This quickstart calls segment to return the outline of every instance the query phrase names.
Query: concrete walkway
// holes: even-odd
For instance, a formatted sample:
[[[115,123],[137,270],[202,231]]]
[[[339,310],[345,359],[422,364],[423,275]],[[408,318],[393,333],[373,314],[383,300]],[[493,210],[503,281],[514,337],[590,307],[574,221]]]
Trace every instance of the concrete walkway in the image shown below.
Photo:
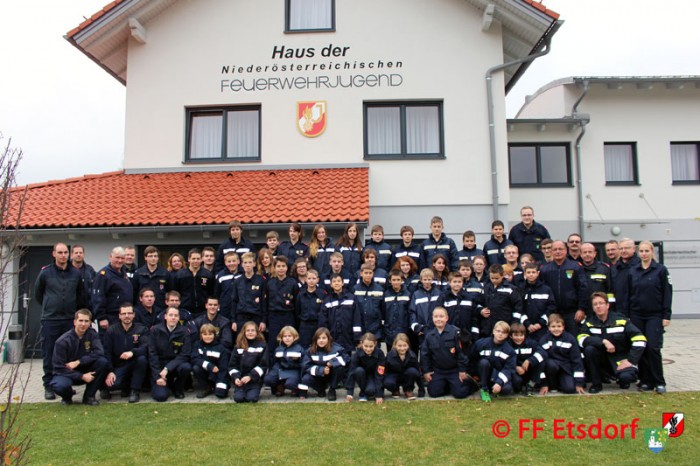
[[[665,375],[668,391],[700,391],[700,369],[698,368],[697,357],[700,353],[700,319],[676,319],[668,329],[665,338],[663,354]],[[24,402],[46,402],[43,397],[44,392],[42,384],[42,365],[41,360],[27,360],[18,366],[19,370],[20,388],[14,392],[14,396],[22,395],[21,390],[25,386],[23,397]],[[231,403],[231,399],[219,400],[212,396],[200,401],[195,398],[195,392],[188,392],[185,399],[181,400],[169,399],[170,402],[198,402]],[[287,396],[280,398],[272,396],[269,388],[262,391],[261,402],[279,402],[300,401]],[[634,388],[628,390],[620,390],[617,386],[606,385],[601,395],[617,393],[638,393]],[[0,368],[0,377],[4,377],[13,366],[4,363]],[[127,403],[116,392],[109,403]],[[83,387],[77,387],[77,393],[74,397],[74,402],[79,402],[82,395]],[[302,402],[312,402],[325,401],[314,396],[312,390],[308,399]],[[142,402],[153,402],[149,393],[142,393]],[[338,401],[345,401],[345,390],[338,390]]]

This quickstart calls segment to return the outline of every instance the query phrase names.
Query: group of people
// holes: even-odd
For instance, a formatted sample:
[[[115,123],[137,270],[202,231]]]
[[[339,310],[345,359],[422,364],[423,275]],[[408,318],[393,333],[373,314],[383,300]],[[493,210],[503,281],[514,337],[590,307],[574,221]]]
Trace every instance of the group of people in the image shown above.
[[[73,384],[87,384],[83,402],[92,405],[118,391],[137,403],[141,390],[150,388],[152,399],[182,398],[191,383],[198,388],[197,397],[226,397],[232,387],[235,402],[257,401],[265,384],[278,396],[307,397],[310,389],[335,401],[337,387],[344,386],[351,401],[357,384],[361,402],[371,397],[381,404],[386,390],[394,396],[444,396],[465,397],[479,389],[483,400],[513,392],[546,394],[552,388],[567,393],[600,392],[603,382],[616,381],[623,389],[638,381],[639,389],[665,392],[661,354],[663,328],[670,323],[672,287],[667,269],[654,259],[653,244],[642,241],[637,256],[634,240],[606,243],[607,263],[596,260],[596,248],[574,233],[565,241],[552,241],[546,228],[535,221],[532,207],[523,207],[520,222],[505,235],[503,222],[493,221],[491,239],[478,250],[474,232],[464,232],[462,250],[444,234],[442,218],[431,219],[431,235],[419,245],[413,241],[414,229],[402,226],[400,243],[392,247],[384,241],[382,226],[371,227],[371,238],[363,246],[355,224],[349,223],[337,244],[327,237],[324,225],[315,225],[308,245],[302,241],[301,225],[291,224],[288,240],[280,243],[277,232],[267,233],[266,247],[259,251],[244,237],[241,223],[230,222],[229,237],[215,250],[191,249],[186,258],[171,256],[167,269],[160,265],[159,249],[149,245],[144,251],[145,265],[135,268],[135,248],[113,248],[109,264],[91,276],[84,262],[84,248],[73,246],[73,262],[64,243],[54,245],[54,263],[42,269],[35,286],[35,297],[41,302],[45,398],[72,402]],[[99,332],[90,327],[94,316]]]

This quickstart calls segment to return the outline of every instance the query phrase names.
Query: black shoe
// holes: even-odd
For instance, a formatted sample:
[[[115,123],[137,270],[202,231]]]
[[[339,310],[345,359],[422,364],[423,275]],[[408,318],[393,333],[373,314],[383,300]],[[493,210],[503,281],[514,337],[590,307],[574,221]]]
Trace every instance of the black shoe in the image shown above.
[[[421,387],[421,388],[418,389],[418,397],[420,398],[424,398],[426,393],[425,389]]]
[[[62,405],[67,406],[74,404],[72,398],[62,398],[61,403]]]
[[[630,383],[626,382],[625,383],[621,382],[619,384],[620,389],[629,389],[630,387]]]
[[[602,385],[591,385],[591,386],[588,391],[589,391],[590,394],[596,394],[601,392],[603,388]]]
[[[654,390],[655,390],[657,394],[665,394],[667,390],[665,385],[657,385]]]
[[[130,390],[126,389],[122,389],[120,392],[120,394],[121,398],[125,398],[130,396]]]
[[[139,390],[134,390],[132,389],[129,395],[129,398],[128,402],[131,403],[136,403],[140,401],[140,394]]]
[[[44,396],[45,400],[54,400],[56,399],[56,395],[54,391],[53,390],[49,388],[45,388],[45,391]]]
[[[214,392],[211,388],[207,388],[198,392],[196,396],[197,399],[202,399],[207,397],[214,393]]]
[[[321,398],[325,397],[326,395],[326,391],[324,390],[322,390],[318,392],[318,397]]]
[[[110,391],[106,389],[102,389],[104,390],[100,390],[100,398],[103,400],[110,400],[112,396]]]
[[[639,391],[645,392],[654,390],[652,389],[654,388],[645,383],[643,383],[639,385]]]
[[[336,394],[336,390],[335,388],[331,388],[328,390],[328,394],[327,397],[328,401],[336,401],[337,397]]]
[[[86,405],[93,406],[98,406],[100,403],[96,398],[92,397],[86,397],[88,398],[83,398],[83,399],[82,403]]]
[[[182,391],[175,391],[174,393],[174,397],[177,399],[184,399],[185,397],[185,393]]]

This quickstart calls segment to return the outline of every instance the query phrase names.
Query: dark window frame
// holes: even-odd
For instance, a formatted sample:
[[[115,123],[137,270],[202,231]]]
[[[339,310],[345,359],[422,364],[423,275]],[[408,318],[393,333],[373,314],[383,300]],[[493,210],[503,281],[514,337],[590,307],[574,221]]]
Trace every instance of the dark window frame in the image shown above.
[[[638,157],[637,142],[625,141],[616,141],[612,142],[604,142],[603,161],[604,166],[605,182],[606,186],[639,186],[640,184],[639,180]],[[628,181],[611,181],[607,180],[607,174],[605,174],[605,146],[630,146],[632,150],[633,176],[633,179]]]
[[[294,0],[285,0],[285,33],[303,33],[326,32],[336,32],[336,4],[335,0],[327,0],[331,2],[331,24],[330,28],[306,29],[291,29],[290,24],[291,2]]]
[[[696,145],[696,151],[698,159],[698,163],[700,166],[700,141],[671,141],[669,146],[678,145]],[[673,179],[673,170],[672,173],[672,185],[696,185],[700,184],[700,178],[691,180],[677,180]]]
[[[212,106],[194,107],[186,107],[185,112],[186,125],[185,132],[185,145],[184,164],[218,163],[223,162],[232,163],[261,162],[262,146],[262,105],[255,105]],[[258,153],[256,157],[226,157],[227,143],[227,124],[228,112],[235,111],[252,111],[250,110],[258,111]],[[221,116],[222,130],[221,153],[221,157],[201,158],[190,158],[190,148],[192,133],[192,124],[194,116],[201,116],[203,115],[214,115]]]
[[[571,148],[569,142],[546,142],[544,143],[508,143],[508,162],[509,184],[511,188],[530,188],[537,187],[552,188],[573,187],[572,178],[571,153]],[[535,160],[537,172],[537,181],[533,183],[512,183],[511,147],[535,147]],[[542,181],[541,147],[563,147],[565,151],[566,165],[566,177],[567,181],[562,183],[548,183]]]
[[[441,160],[446,159],[445,153],[444,134],[444,116],[443,101],[437,100],[415,101],[375,101],[363,103],[363,156],[364,160]],[[411,154],[407,153],[406,107],[437,107],[438,113],[439,137],[439,153]],[[373,108],[395,108],[398,107],[400,112],[400,126],[401,152],[397,154],[368,154],[368,109]]]

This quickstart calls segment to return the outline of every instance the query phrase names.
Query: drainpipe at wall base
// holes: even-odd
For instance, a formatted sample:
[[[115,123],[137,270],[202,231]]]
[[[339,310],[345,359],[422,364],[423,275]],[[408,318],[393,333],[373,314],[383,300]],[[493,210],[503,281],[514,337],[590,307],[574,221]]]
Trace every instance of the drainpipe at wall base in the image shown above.
[[[583,83],[583,92],[574,104],[572,108],[572,118],[578,118],[583,117],[580,123],[581,129],[580,133],[575,142],[575,153],[577,177],[577,186],[578,230],[583,242],[585,239],[584,221],[583,208],[583,182],[581,156],[581,141],[586,132],[586,126],[590,119],[585,115],[578,115],[578,106],[587,94],[589,87],[589,81],[585,80]]]
[[[551,48],[551,40],[554,33],[563,23],[563,21],[556,21],[547,33],[544,42],[544,50],[527,56],[520,59],[508,62],[489,68],[486,73],[487,103],[491,167],[493,220],[499,219],[499,199],[497,178],[498,174],[496,154],[495,121],[494,123],[493,92],[492,75],[496,72],[515,65],[530,62],[549,53]]]

